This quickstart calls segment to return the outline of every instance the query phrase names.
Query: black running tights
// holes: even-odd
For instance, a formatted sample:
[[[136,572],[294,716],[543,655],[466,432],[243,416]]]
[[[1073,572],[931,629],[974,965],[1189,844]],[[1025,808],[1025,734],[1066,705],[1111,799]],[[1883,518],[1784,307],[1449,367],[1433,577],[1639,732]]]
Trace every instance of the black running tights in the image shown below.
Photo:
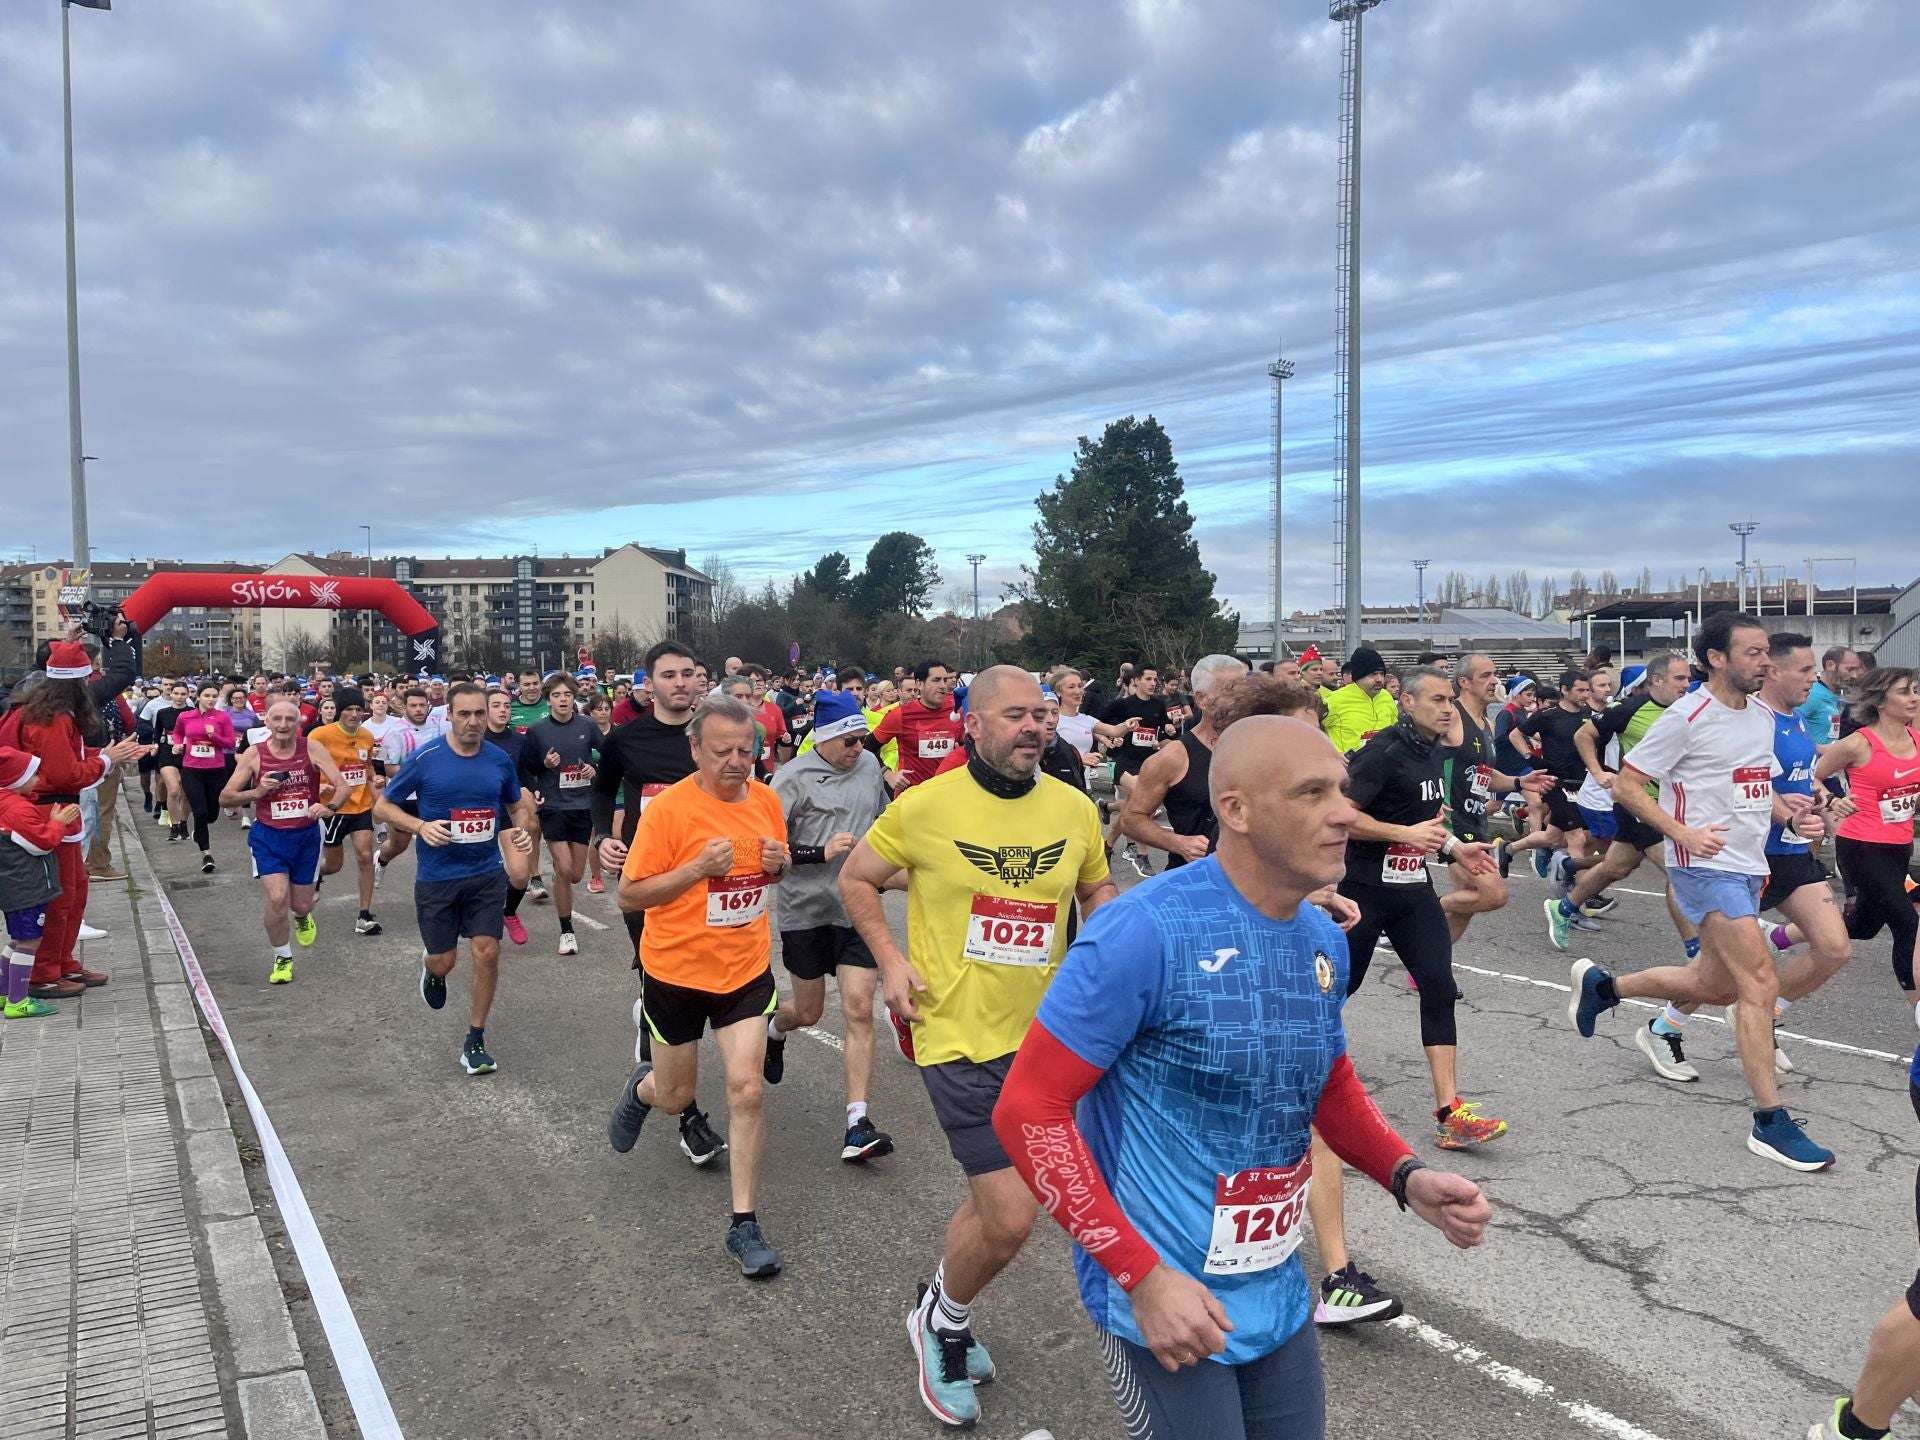
[[[1457,1046],[1455,985],[1452,972],[1451,939],[1445,914],[1430,881],[1414,885],[1360,885],[1343,880],[1339,892],[1359,905],[1362,917],[1349,934],[1350,969],[1347,992],[1350,997],[1364,980],[1379,939],[1384,934],[1418,986],[1423,1047]]]
[[[219,797],[227,773],[223,768],[203,769],[184,767],[178,772],[182,778],[183,789],[193,817],[193,837],[196,847],[204,852],[210,848],[209,828],[220,816]]]
[[[1915,989],[1913,961],[1920,916],[1904,888],[1913,849],[1912,844],[1896,845],[1839,837],[1835,841],[1837,859],[1856,887],[1848,935],[1855,940],[1868,940],[1877,936],[1883,927],[1891,929],[1893,940],[1892,967],[1901,990],[1911,992]]]

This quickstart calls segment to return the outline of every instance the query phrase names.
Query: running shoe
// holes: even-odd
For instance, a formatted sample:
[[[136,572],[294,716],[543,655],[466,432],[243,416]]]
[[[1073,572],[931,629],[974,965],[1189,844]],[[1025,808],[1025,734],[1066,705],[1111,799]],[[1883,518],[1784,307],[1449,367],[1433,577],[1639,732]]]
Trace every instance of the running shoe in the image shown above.
[[[444,1008],[447,998],[447,988],[445,978],[433,975],[423,964],[420,983],[421,996],[430,1008],[437,1010]]]
[[[184,826],[171,826],[169,830],[169,835],[168,839],[169,843],[178,843],[186,838]]]
[[[1549,939],[1554,948],[1564,952],[1569,948],[1572,918],[1565,913],[1558,898],[1548,898],[1542,902],[1549,927]]]
[[[1536,848],[1529,852],[1532,858],[1532,864],[1536,874],[1539,878],[1546,879],[1549,873],[1551,854],[1543,848]]]
[[[1130,843],[1124,852],[1123,857],[1141,878],[1150,878],[1154,872],[1148,859],[1135,845]]]
[[[82,921],[76,932],[75,939],[82,941],[92,941],[106,939],[109,932]]]
[[[1508,1125],[1505,1121],[1479,1115],[1475,1107],[1456,1103],[1449,1111],[1445,1118],[1436,1120],[1435,1143],[1439,1148],[1453,1150],[1467,1149],[1499,1138],[1507,1133]]]
[[[1512,865],[1512,856],[1510,848],[1510,842],[1503,837],[1495,840],[1496,852],[1496,859],[1502,880],[1509,879]]]
[[[251,814],[243,811],[240,817],[240,824],[242,829],[245,830],[252,828],[253,822],[253,818]]]
[[[681,1117],[679,1145],[684,1155],[697,1167],[704,1168],[728,1148],[727,1143],[712,1127],[706,1115],[695,1105],[690,1105]]]
[[[1757,1111],[1746,1147],[1755,1154],[1802,1172],[1817,1172],[1831,1167],[1835,1160],[1834,1153],[1815,1143],[1804,1134],[1805,1121],[1793,1119],[1784,1107],[1777,1107],[1764,1117]]]
[[[0,1016],[7,1020],[39,1018],[57,1016],[60,1012],[57,1006],[29,996],[18,1002],[6,1003],[0,1010]]]
[[[786,1035],[768,1035],[763,1063],[763,1081],[769,1085],[778,1085],[784,1077],[784,1064],[787,1041]]]
[[[1829,1420],[1825,1422],[1818,1422],[1808,1431],[1807,1440],[1843,1440],[1843,1433],[1841,1429],[1841,1418],[1850,1400],[1850,1396],[1841,1396],[1833,1402],[1832,1412]]]
[[[311,914],[304,916],[295,917],[293,927],[296,940],[303,947],[311,947],[317,935],[317,923]]]
[[[769,1278],[779,1273],[781,1264],[777,1251],[766,1241],[757,1221],[744,1221],[730,1227],[725,1242],[727,1251],[737,1260],[746,1278]]]
[[[550,896],[543,877],[536,875],[531,877],[527,890],[527,897],[536,903],[548,903]]]
[[[972,1338],[969,1331],[969,1344],[967,1358],[967,1371],[969,1379],[976,1385],[993,1382],[997,1373],[990,1355],[985,1346],[976,1338]],[[916,1285],[916,1310],[931,1310],[931,1287],[923,1282]]]
[[[870,1118],[864,1116],[848,1128],[840,1155],[841,1161],[849,1163],[860,1163],[891,1154],[894,1148],[892,1137],[876,1128]]]
[[[1617,899],[1603,893],[1592,898],[1580,907],[1581,913],[1591,918],[1596,918],[1610,913],[1618,907]]]
[[[924,1405],[942,1423],[958,1428],[972,1428],[979,1418],[980,1408],[973,1381],[969,1375],[968,1360],[972,1342],[971,1331],[951,1333],[934,1330],[931,1320],[932,1305],[925,1299],[908,1315],[908,1333],[918,1364],[918,1393]]]
[[[293,962],[291,957],[283,957],[275,955],[270,973],[269,983],[275,985],[291,983],[294,978]]]
[[[168,814],[164,807],[154,810],[157,824],[163,827],[171,828],[171,822]]]
[[[1699,1071],[1685,1058],[1682,1032],[1663,1033],[1653,1029],[1654,1021],[1635,1031],[1635,1043],[1646,1056],[1657,1074],[1664,1078],[1680,1082],[1694,1082],[1699,1080]]]
[[[570,931],[563,931],[559,937],[557,953],[562,956],[570,956],[579,954],[579,949],[576,935]]]
[[[1563,853],[1556,853],[1550,866],[1549,881],[1556,894],[1564,898],[1569,894],[1577,874],[1571,856]]]
[[[504,917],[504,930],[508,937],[517,945],[524,945],[528,943],[528,932],[518,915]]]
[[[1568,921],[1572,929],[1590,933],[1598,933],[1605,927],[1581,913],[1577,913]]]
[[[371,936],[376,936],[383,933],[382,927],[379,921],[371,915],[363,915],[356,918],[354,929],[356,934]]]
[[[214,873],[216,869],[216,862],[211,853],[203,854],[201,866],[201,873],[206,874]]]
[[[888,1007],[886,1014],[894,1035],[900,1053],[910,1062],[915,1062],[914,1038],[911,1025]]]
[[[609,1138],[612,1148],[618,1153],[627,1153],[632,1150],[651,1107],[638,1099],[637,1087],[653,1068],[650,1064],[641,1064],[631,1074],[615,1104],[609,1122]]]
[[[603,877],[597,873],[590,876],[587,885],[588,893],[597,894],[604,894],[606,886]]]
[[[374,883],[376,888],[380,887],[386,865],[377,852],[374,859]]]
[[[1619,1000],[1611,975],[1588,958],[1575,961],[1571,971],[1571,993],[1568,1006],[1568,1018],[1583,1038],[1592,1038],[1598,1015],[1618,1006]]]
[[[1776,1074],[1794,1073],[1794,1064],[1781,1047],[1779,1041],[1780,1021],[1777,1015],[1773,1021],[1773,1060]],[[1736,1027],[1737,1004],[1725,1006],[1725,1018],[1730,1031]]]
[[[1320,1295],[1313,1317],[1315,1325],[1329,1328],[1389,1320],[1401,1314],[1404,1308],[1401,1300],[1380,1288],[1371,1276],[1349,1262],[1345,1267],[1324,1277],[1320,1283]]]
[[[150,795],[143,797],[143,809],[146,814],[151,815],[154,813],[154,802]]]
[[[469,1039],[462,1048],[461,1063],[468,1076],[480,1076],[495,1073],[498,1067],[482,1041]]]

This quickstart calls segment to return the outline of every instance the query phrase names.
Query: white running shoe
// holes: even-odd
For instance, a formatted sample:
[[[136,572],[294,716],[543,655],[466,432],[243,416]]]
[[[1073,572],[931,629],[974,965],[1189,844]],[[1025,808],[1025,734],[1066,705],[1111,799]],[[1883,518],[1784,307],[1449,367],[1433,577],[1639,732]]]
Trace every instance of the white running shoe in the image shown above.
[[[99,940],[108,938],[108,932],[82,921],[78,929],[76,938],[82,941]]]
[[[557,953],[562,956],[570,956],[579,954],[577,938],[572,931],[563,931],[559,937]]]

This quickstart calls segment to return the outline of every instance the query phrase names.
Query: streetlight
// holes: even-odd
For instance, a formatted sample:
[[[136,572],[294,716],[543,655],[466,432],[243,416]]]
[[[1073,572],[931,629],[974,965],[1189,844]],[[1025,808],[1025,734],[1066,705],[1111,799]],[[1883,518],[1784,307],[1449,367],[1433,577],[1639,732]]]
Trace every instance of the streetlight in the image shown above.
[[[1751,521],[1730,523],[1728,528],[1740,537],[1741,553],[1738,575],[1738,613],[1746,613],[1746,601],[1747,551],[1748,538],[1759,528],[1757,522]]]
[[[966,557],[972,567],[973,577],[973,609],[974,643],[976,670],[980,669],[980,663],[984,658],[984,650],[980,641],[979,565],[987,558],[984,554],[970,554]]]
[[[1417,581],[1417,601],[1419,624],[1424,628],[1426,624],[1426,618],[1424,596],[1424,572],[1431,563],[1431,559],[1416,559],[1411,562],[1416,571]]]
[[[79,373],[71,73],[70,9],[73,4],[100,10],[110,9],[111,0],[62,0],[66,298],[71,501],[73,552],[78,563],[85,566],[90,553],[85,482]]]
[[[368,664],[368,674],[374,673],[374,651],[375,611],[371,608],[367,609]],[[369,524],[361,524],[358,528],[362,529],[366,537],[366,575],[369,581],[372,579],[371,528]]]

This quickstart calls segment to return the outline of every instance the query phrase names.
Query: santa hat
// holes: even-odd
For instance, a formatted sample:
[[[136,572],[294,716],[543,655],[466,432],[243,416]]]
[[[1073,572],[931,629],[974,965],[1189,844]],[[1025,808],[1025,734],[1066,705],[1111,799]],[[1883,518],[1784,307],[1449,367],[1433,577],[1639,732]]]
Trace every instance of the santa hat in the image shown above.
[[[869,725],[856,696],[849,692],[822,691],[816,700],[813,733],[816,745],[852,734],[868,734]]]
[[[0,746],[0,789],[12,791],[22,791],[39,769],[41,764],[39,757],[8,746]]]
[[[1323,658],[1316,645],[1310,643],[1302,653],[1299,660],[1302,665],[1319,663]]]
[[[88,679],[92,674],[92,664],[84,649],[77,641],[56,641],[51,646],[46,671],[48,679]]]

